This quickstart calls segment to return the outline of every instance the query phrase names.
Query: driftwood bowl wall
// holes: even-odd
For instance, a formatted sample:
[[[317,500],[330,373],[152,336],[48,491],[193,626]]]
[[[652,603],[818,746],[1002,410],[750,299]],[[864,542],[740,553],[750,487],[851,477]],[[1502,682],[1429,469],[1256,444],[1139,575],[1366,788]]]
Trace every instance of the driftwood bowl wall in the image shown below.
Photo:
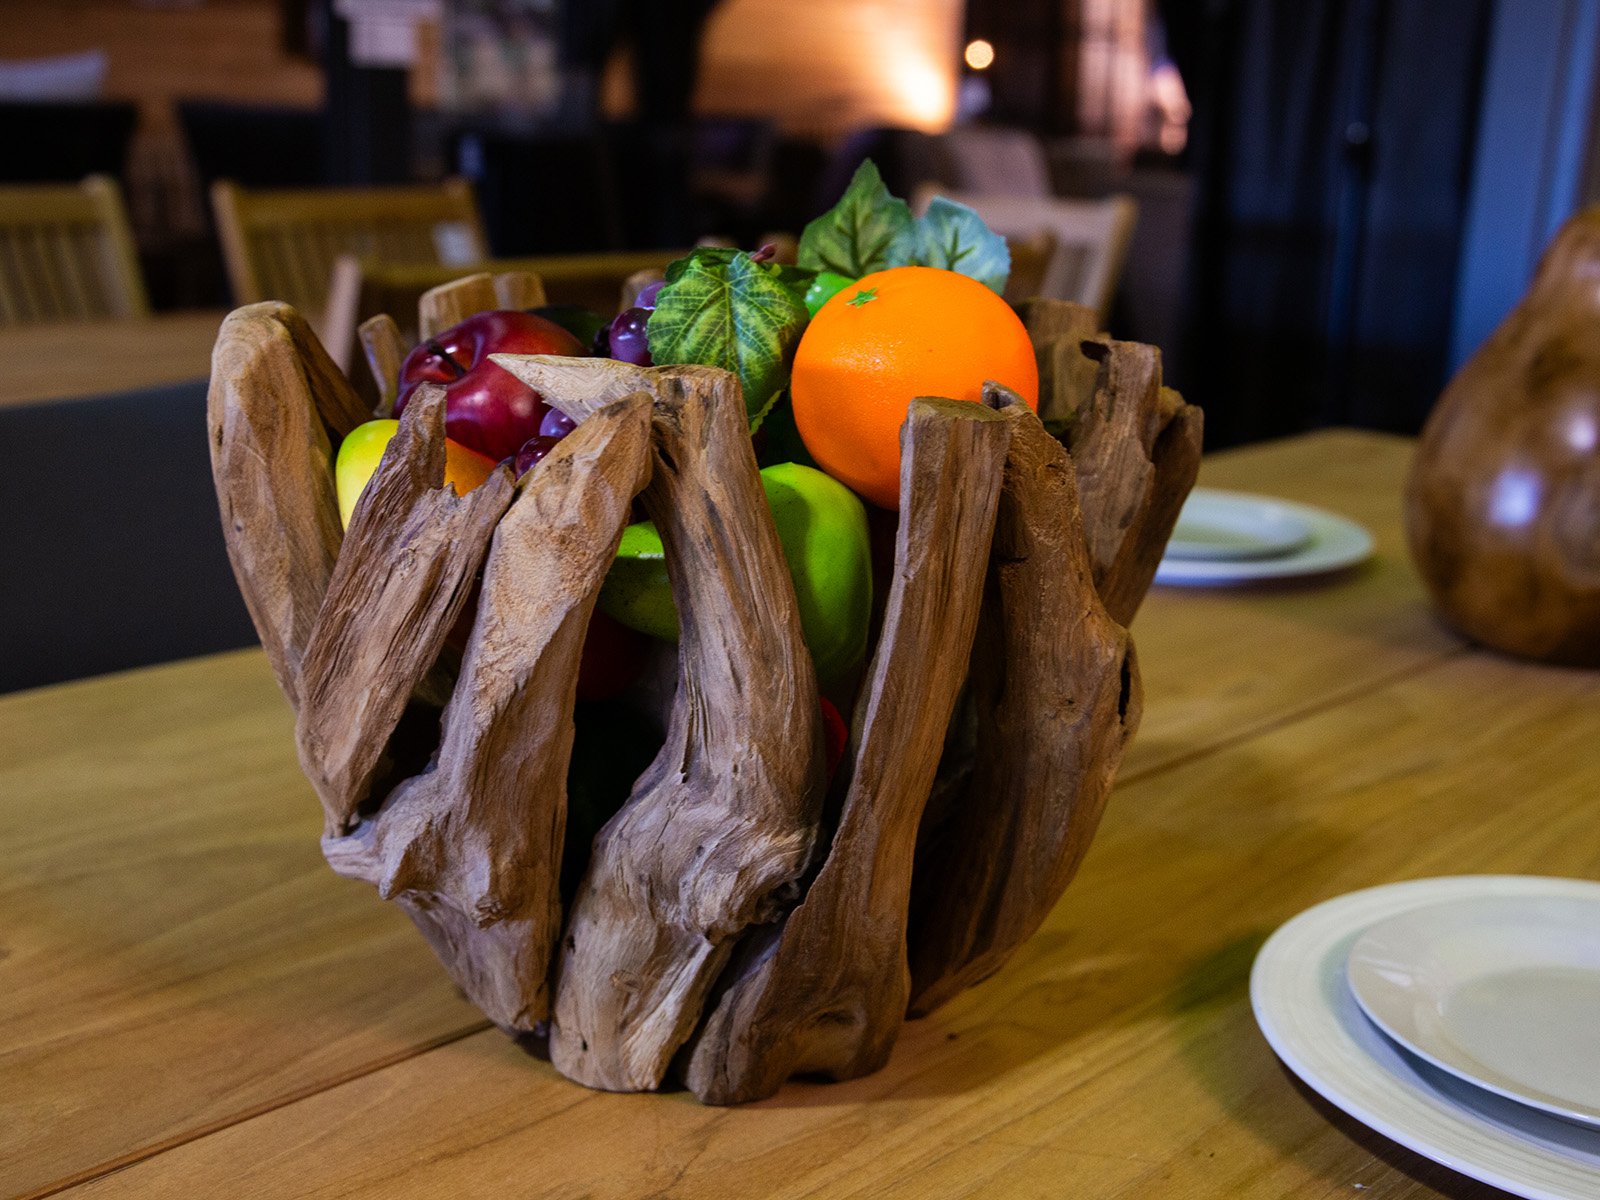
[[[883,1065],[902,1023],[1000,968],[1053,907],[1087,849],[1141,705],[1138,671],[1127,631],[1199,465],[1200,414],[1163,386],[1154,349],[1097,337],[1090,312],[1038,301],[1023,310],[1040,357],[1042,415],[1067,419],[1066,447],[1016,397],[992,387],[981,404],[916,400],[904,428],[900,518],[884,622],[858,697],[846,760],[825,796],[815,677],[732,375],[701,367],[640,369],[605,360],[528,358],[508,364],[580,424],[520,482],[504,467],[464,498],[443,484],[443,393],[419,391],[343,534],[331,469],[333,443],[370,415],[292,308],[262,303],[232,313],[219,333],[208,412],[214,467],[230,558],[279,683],[296,712],[299,758],[325,809],[324,855],[338,873],[369,881],[408,912],[466,995],[508,1032],[547,1031],[554,1066],[589,1087],[641,1091],[677,1078],[709,1104],[763,1098],[798,1071],[848,1079]],[[637,495],[661,530],[682,630],[664,747],[597,838],[576,895],[563,912],[559,888],[578,663],[588,619]],[[425,303],[424,328],[494,304],[494,290],[479,277]],[[363,332],[387,400],[399,351],[380,322]],[[477,612],[460,659],[445,644],[478,581]]]

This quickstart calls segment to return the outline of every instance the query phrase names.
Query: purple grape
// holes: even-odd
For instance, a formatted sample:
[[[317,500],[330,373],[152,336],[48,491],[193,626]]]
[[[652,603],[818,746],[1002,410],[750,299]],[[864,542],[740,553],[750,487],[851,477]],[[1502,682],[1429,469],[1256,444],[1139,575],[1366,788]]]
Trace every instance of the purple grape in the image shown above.
[[[569,417],[558,409],[553,407],[548,407],[542,419],[537,433],[541,436],[558,440],[564,437],[574,429],[576,423]]]
[[[528,439],[517,453],[515,460],[515,473],[519,478],[535,465],[546,457],[561,439],[557,437],[551,437],[541,434]]]
[[[657,298],[660,292],[665,285],[665,281],[657,281],[649,284],[640,290],[634,303],[638,307],[653,310],[656,306]]]
[[[652,366],[652,360],[649,349],[646,327],[650,314],[649,310],[637,306],[623,311],[612,322],[608,331],[610,358],[640,366]]]

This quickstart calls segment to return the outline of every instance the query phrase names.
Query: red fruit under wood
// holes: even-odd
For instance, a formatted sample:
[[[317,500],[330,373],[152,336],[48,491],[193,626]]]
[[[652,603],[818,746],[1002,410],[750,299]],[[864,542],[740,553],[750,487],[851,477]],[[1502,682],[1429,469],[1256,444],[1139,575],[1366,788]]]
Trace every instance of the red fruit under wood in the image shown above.
[[[402,365],[396,411],[398,417],[416,387],[425,382],[443,383],[446,391],[446,436],[498,461],[512,456],[537,433],[548,408],[541,396],[488,359],[492,353],[545,354],[576,356],[585,354],[584,348],[570,332],[539,316],[518,311],[493,311],[478,314],[417,345]]]

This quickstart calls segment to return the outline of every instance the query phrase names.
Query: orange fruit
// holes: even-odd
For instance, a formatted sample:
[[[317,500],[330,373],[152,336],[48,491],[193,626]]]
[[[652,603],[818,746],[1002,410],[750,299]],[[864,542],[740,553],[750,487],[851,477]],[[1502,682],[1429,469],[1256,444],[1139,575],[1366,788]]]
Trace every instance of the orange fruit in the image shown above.
[[[1007,385],[1036,409],[1039,378],[1032,344],[1020,319],[999,295],[970,277],[942,269],[909,265],[875,272],[840,290],[816,312],[796,349],[790,387],[798,432],[819,466],[872,502],[887,509],[899,508],[900,430],[913,398],[931,396],[978,403],[985,380]]]

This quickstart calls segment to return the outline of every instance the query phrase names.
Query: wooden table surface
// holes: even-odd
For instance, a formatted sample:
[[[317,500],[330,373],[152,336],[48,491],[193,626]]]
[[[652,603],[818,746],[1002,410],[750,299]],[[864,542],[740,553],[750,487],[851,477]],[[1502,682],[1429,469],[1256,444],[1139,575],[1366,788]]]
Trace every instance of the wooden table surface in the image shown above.
[[[1325,504],[1365,522],[1377,536],[1376,560],[1339,578],[1245,591],[1156,591],[1134,625],[1148,689],[1145,724],[1080,877],[1042,930],[1001,973],[905,1031],[886,1070],[850,1084],[790,1084],[773,1100],[738,1110],[700,1108],[688,1095],[618,1096],[580,1090],[494,1032],[455,994],[402,914],[325,868],[318,854],[319,807],[296,769],[290,714],[254,650],[0,698],[0,1196],[539,1197],[1335,1197],[1499,1196],[1379,1137],[1321,1102],[1280,1066],[1254,1026],[1245,992],[1252,956],[1271,929],[1308,905],[1356,888],[1435,873],[1512,872],[1599,877],[1600,675],[1521,664],[1465,648],[1435,626],[1402,551],[1398,495],[1410,444],[1380,435],[1333,432],[1208,458],[1201,482]]]
[[[146,318],[0,328],[0,361],[6,364],[0,375],[0,407],[117,392],[207,377],[212,347],[225,312],[204,311],[161,314]]]

